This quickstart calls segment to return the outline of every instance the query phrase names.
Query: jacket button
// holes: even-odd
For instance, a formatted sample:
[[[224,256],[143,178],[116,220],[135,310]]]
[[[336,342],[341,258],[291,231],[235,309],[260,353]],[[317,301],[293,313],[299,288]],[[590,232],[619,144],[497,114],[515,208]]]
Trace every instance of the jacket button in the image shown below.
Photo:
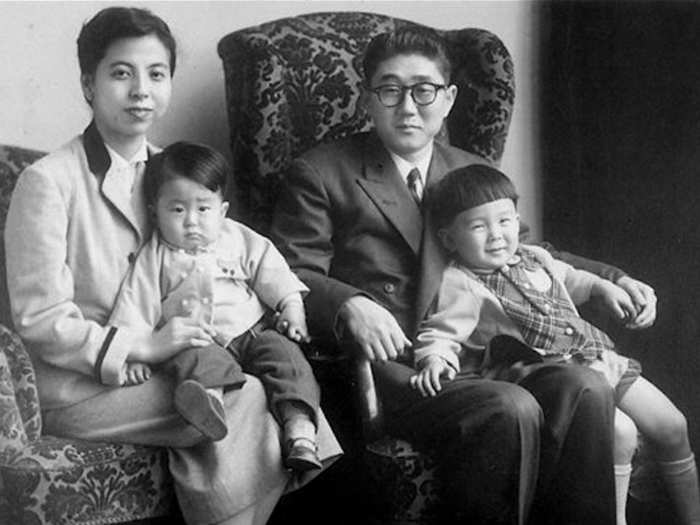
[[[574,332],[573,328],[569,326],[570,327],[566,327],[564,331],[566,335],[572,335]]]
[[[396,288],[394,284],[392,283],[385,283],[383,287],[384,291],[389,294],[394,293]]]

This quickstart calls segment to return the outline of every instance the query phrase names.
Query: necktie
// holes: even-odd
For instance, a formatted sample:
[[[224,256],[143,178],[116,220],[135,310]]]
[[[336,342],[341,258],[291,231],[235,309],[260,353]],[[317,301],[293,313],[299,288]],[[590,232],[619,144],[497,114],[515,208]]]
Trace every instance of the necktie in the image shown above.
[[[413,168],[409,173],[407,177],[407,185],[412,196],[417,205],[420,207],[421,201],[420,189],[421,185],[420,171],[416,168]]]

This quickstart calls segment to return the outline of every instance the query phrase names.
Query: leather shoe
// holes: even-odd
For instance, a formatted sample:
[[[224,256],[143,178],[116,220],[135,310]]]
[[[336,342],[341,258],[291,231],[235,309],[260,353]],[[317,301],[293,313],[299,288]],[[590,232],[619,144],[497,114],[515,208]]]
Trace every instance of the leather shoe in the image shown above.
[[[174,406],[181,416],[204,435],[213,441],[217,441],[225,437],[228,430],[226,425],[224,409],[220,400],[208,393],[205,387],[199,382],[192,380],[185,380],[176,388],[174,396]]]

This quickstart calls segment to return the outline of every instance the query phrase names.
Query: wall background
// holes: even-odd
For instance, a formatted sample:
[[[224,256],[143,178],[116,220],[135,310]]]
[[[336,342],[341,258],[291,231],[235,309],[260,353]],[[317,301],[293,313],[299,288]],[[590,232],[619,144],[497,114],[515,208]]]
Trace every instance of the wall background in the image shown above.
[[[490,30],[500,36],[514,57],[517,87],[515,112],[501,168],[516,180],[521,196],[521,215],[533,228],[535,237],[539,237],[541,217],[539,191],[539,162],[537,156],[537,88],[538,66],[535,45],[537,34],[534,0],[507,1],[503,0],[419,1],[233,1],[222,2],[188,1],[178,2],[136,1],[121,3],[149,8],[168,22],[180,46],[170,113],[152,130],[151,141],[162,146],[181,138],[206,143],[228,155],[228,126],[225,113],[223,71],[216,49],[219,39],[234,30],[282,17],[311,12],[349,10],[373,12],[400,17],[442,29],[478,27]],[[82,23],[100,9],[116,3],[112,2],[0,2],[0,63],[4,66],[0,79],[0,142],[43,150],[53,150],[84,129],[91,117],[81,95],[75,42]]]

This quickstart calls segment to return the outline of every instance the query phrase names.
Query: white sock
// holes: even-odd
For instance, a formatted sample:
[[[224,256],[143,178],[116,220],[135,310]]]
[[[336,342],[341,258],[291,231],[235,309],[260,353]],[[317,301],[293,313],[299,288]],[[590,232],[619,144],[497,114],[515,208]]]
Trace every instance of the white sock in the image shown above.
[[[700,493],[697,469],[694,454],[690,454],[687,458],[675,461],[658,461],[659,472],[674,506],[681,524],[686,525],[700,525]]]
[[[631,463],[627,463],[625,464],[618,464],[614,465],[616,502],[616,521],[617,525],[626,525],[626,509],[628,493],[632,469]]]
[[[285,421],[284,428],[285,437],[292,440],[302,438],[308,439],[310,441],[315,443],[316,439],[316,429],[314,424],[308,417],[296,417]]]

